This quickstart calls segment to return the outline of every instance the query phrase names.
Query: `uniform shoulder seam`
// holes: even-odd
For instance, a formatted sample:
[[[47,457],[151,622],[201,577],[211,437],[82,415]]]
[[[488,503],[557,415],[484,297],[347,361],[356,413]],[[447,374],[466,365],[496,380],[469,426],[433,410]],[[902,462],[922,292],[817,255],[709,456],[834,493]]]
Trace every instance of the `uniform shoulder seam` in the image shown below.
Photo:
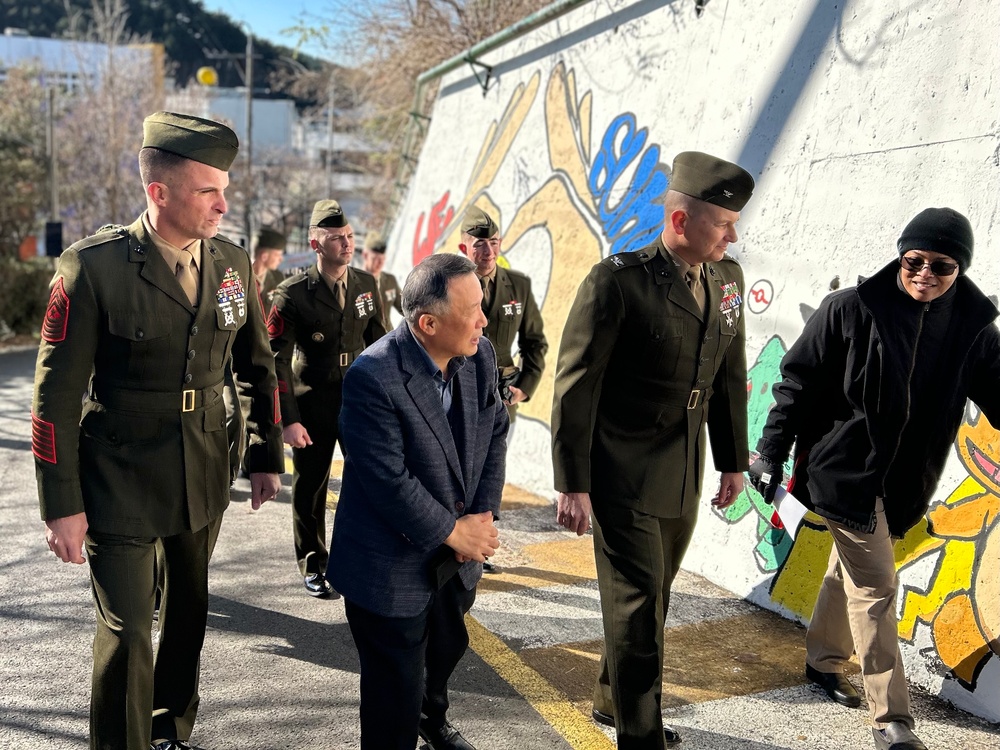
[[[647,247],[633,251],[628,251],[611,255],[601,260],[599,264],[608,268],[613,272],[617,272],[628,267],[636,267],[641,266],[649,262],[655,257],[655,253],[649,253]]]
[[[112,242],[126,239],[127,235],[127,228],[122,226],[113,226],[109,225],[96,233],[77,242],[71,245],[69,249],[73,250],[80,251],[92,248]]]

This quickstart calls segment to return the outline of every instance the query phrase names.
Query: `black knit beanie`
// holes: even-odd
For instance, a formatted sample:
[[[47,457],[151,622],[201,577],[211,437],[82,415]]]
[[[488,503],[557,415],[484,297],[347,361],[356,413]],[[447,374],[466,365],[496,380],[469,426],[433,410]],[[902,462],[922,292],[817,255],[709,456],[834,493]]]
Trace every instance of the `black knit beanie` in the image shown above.
[[[964,274],[971,264],[974,244],[973,232],[970,222],[965,216],[950,208],[927,208],[915,216],[905,227],[897,242],[899,254],[903,255],[908,250],[916,249],[943,254],[951,257],[959,264],[959,274]]]

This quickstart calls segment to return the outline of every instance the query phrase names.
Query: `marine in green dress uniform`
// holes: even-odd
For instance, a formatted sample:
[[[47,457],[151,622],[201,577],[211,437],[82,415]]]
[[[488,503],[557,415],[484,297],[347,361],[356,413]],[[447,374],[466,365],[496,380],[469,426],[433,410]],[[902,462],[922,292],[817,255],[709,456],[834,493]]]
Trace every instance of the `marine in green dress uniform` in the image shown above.
[[[539,384],[544,367],[548,345],[544,334],[542,317],[531,290],[531,279],[525,274],[498,266],[497,261],[501,251],[501,239],[498,226],[491,216],[478,207],[473,206],[466,210],[461,228],[460,251],[476,263],[478,276],[484,292],[483,310],[488,322],[483,334],[494,344],[501,378],[516,369],[512,349],[516,339],[521,369],[510,387],[510,398],[505,401],[512,424],[516,414],[516,405],[531,398]]]
[[[383,270],[385,265],[386,243],[378,232],[370,232],[365,239],[362,255],[363,268],[375,278],[382,302],[383,318],[383,324],[387,331],[393,327],[391,323],[390,310],[394,307],[399,314],[403,315],[401,289],[395,276]]]
[[[310,243],[317,255],[317,264],[304,273],[283,281],[276,289],[268,324],[278,377],[284,441],[293,447],[293,533],[296,558],[308,594],[323,599],[334,592],[325,578],[328,556],[325,517],[328,485],[338,429],[343,375],[363,349],[385,334],[380,296],[373,275],[349,266],[354,253],[354,234],[339,204],[332,199],[316,202],[310,223]]]
[[[666,199],[664,231],[652,246],[602,259],[581,283],[563,333],[556,374],[552,422],[554,478],[558,496],[558,522],[582,535],[593,520],[595,551],[605,633],[605,650],[594,695],[594,719],[616,726],[620,749],[661,749],[680,740],[677,730],[662,724],[660,701],[662,684],[663,629],[672,583],[693,533],[703,486],[706,426],[721,486],[712,503],[721,508],[733,503],[741,490],[748,461],[745,342],[743,310],[744,281],[741,267],[724,252],[737,238],[735,224],[754,187],[752,177],[739,166],[696,151],[677,155]]]
[[[262,227],[258,232],[254,245],[253,254],[253,272],[258,285],[258,290],[264,306],[265,313],[269,312],[273,299],[273,292],[285,277],[278,269],[282,261],[287,243],[286,235],[270,227]]]
[[[253,260],[251,269],[256,283],[256,291],[266,318],[272,304],[273,291],[285,278],[278,268],[283,259],[287,239],[285,235],[270,227],[260,228],[254,241],[252,255]],[[239,465],[241,476],[249,477],[250,472],[245,451],[250,439],[250,434],[246,427],[250,405],[250,398],[240,395],[231,371],[227,371],[226,389],[225,391],[228,426],[231,444],[231,461],[234,466]]]
[[[63,562],[89,563],[96,608],[90,737],[91,749],[139,750],[187,748],[198,705],[198,667],[207,618],[207,569],[232,480],[222,389],[225,370],[230,360],[252,399],[249,415],[252,501],[255,508],[278,493],[283,464],[276,381],[265,323],[246,252],[216,234],[226,208],[227,171],[237,152],[237,138],[229,128],[209,120],[163,112],[146,117],[139,161],[148,210],[129,227],[110,228],[71,246],[61,256],[52,284],[37,363],[32,411],[32,438],[41,507],[49,547]],[[151,640],[157,549],[165,564],[155,664]]]

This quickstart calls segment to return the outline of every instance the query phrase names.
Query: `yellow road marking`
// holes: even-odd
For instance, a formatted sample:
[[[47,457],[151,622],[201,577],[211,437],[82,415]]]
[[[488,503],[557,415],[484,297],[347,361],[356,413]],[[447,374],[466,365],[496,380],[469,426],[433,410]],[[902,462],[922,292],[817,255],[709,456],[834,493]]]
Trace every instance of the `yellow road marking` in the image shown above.
[[[501,513],[531,507],[552,507],[554,503],[550,500],[534,494],[510,484],[504,484],[501,506]]]
[[[575,750],[611,750],[616,746],[589,718],[580,713],[568,700],[566,696],[557,690],[539,673],[530,667],[500,639],[469,615],[466,619],[470,640],[470,646],[477,655],[496,672],[498,676],[524,697],[540,716]]]

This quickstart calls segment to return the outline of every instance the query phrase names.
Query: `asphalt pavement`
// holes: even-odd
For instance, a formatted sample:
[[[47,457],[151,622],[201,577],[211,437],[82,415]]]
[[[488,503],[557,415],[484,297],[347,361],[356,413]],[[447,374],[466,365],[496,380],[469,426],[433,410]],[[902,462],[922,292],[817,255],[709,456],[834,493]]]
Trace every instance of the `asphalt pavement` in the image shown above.
[[[288,490],[256,513],[249,510],[247,481],[239,481],[211,565],[209,630],[202,658],[201,705],[193,741],[209,750],[349,749],[358,747],[358,661],[340,600],[316,600],[306,595],[293,558]],[[471,647],[453,677],[451,720],[479,750],[613,749],[614,733],[590,720],[590,700],[602,632],[591,541],[558,529],[551,501],[508,487],[501,522],[502,547],[496,559],[504,572],[484,579],[469,619]],[[30,404],[35,350],[18,348],[0,355],[0,747],[63,750],[86,748],[94,615],[86,567],[60,563],[47,549],[39,516],[30,443]],[[845,709],[832,703],[803,678],[804,629],[737,598],[701,578],[683,572],[676,585],[665,639],[664,718],[683,733],[682,750],[866,749],[873,747],[866,710]],[[918,732],[932,750],[1000,750],[999,729],[918,690],[912,690]],[[335,506],[339,480],[331,481],[330,505]]]

